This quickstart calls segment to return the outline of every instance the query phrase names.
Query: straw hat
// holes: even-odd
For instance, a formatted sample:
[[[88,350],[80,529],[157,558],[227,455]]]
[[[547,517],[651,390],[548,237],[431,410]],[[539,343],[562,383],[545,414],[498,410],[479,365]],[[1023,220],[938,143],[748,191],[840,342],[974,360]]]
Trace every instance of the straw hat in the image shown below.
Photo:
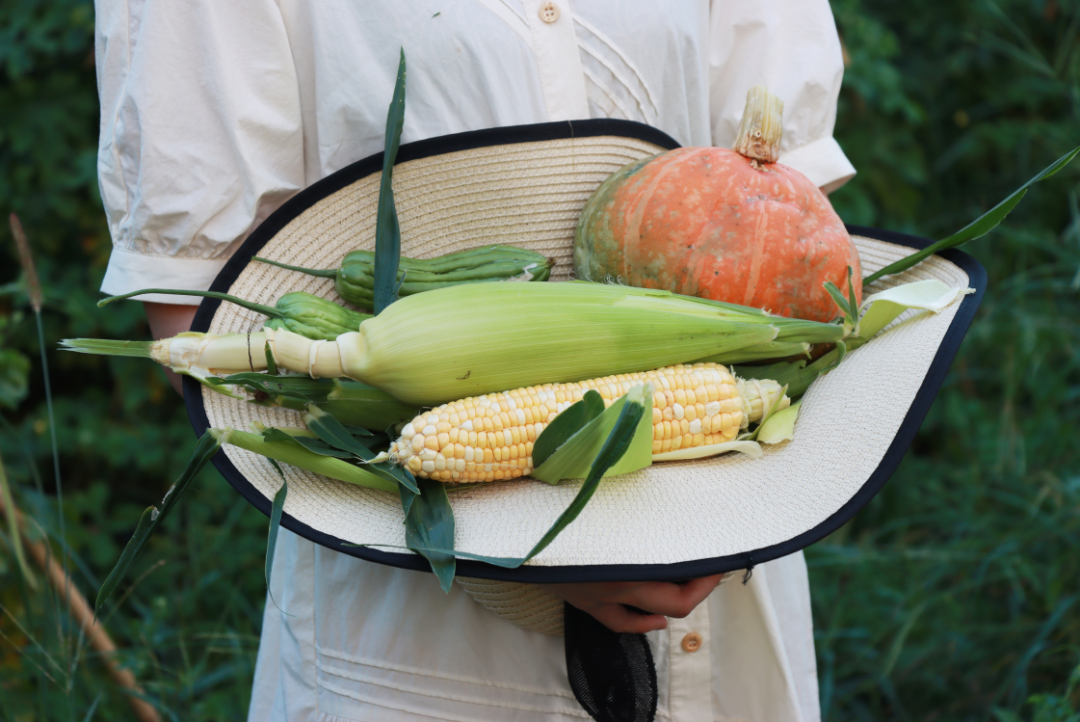
[[[694,461],[657,463],[638,472],[605,480],[584,512],[550,546],[520,569],[508,570],[465,559],[457,562],[460,576],[514,582],[677,580],[746,568],[799,550],[839,528],[873,497],[896,468],[928,410],[978,306],[985,284],[985,270],[969,256],[953,250],[870,287],[871,292],[904,282],[932,278],[976,292],[936,314],[926,314],[895,326],[848,356],[839,368],[815,382],[805,396],[793,441],[767,448],[757,461],[735,454]],[[551,282],[571,279],[572,238],[583,204],[605,178],[629,162],[678,146],[671,138],[652,128],[627,121],[591,120],[486,130],[436,138],[401,146],[393,176],[401,228],[403,256],[426,258],[492,242],[534,249],[555,260]],[[250,261],[253,255],[311,268],[335,268],[350,249],[373,248],[382,154],[349,165],[298,194],[254,231],[218,276],[212,289],[270,305],[285,292],[301,290],[334,299],[333,281]],[[406,551],[401,504],[395,496],[284,467],[290,487],[281,523],[299,535],[347,554],[408,569],[427,570],[427,561]],[[580,481],[554,486],[527,479],[468,488],[450,494],[456,522],[456,549],[470,553],[503,557],[523,557],[573,499]],[[244,403],[209,391],[187,377],[185,390],[189,415],[198,434],[210,425],[247,428],[253,419],[274,426],[302,426],[298,413]],[[213,463],[242,495],[268,515],[281,478],[266,458],[228,445]],[[928,243],[920,238],[852,226],[865,273],[872,272]],[[204,299],[191,329],[223,334],[258,329],[264,317],[231,304]]]

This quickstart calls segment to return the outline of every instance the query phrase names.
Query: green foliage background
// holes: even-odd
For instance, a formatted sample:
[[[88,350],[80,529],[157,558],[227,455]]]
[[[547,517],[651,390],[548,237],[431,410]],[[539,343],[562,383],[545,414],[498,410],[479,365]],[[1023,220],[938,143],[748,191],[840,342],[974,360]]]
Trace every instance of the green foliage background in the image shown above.
[[[1080,557],[1080,266],[1080,163],[1032,190],[1006,224],[968,249],[988,267],[991,291],[908,458],[886,488],[851,524],[809,550],[823,713],[827,720],[1080,720]],[[54,353],[54,341],[68,336],[147,337],[139,305],[122,304],[100,313],[94,306],[110,247],[95,183],[97,108],[93,56],[93,6],[88,0],[10,0],[0,6],[0,210],[19,212],[34,247],[45,289],[45,331],[56,405],[67,536],[76,584],[91,598],[144,507],[158,501],[195,444],[185,414],[157,369],[143,362]],[[958,229],[1080,141],[1080,3],[1075,0],[832,1],[849,61],[835,134],[860,174],[832,199],[846,221],[938,237]],[[264,595],[262,565],[267,522],[209,471],[138,563],[128,597],[104,613],[105,624],[124,652],[124,658],[166,718],[189,720],[240,719],[246,711]],[[131,712],[90,650],[75,654],[78,636],[45,592],[29,589],[13,561],[7,524],[1,523],[0,547],[0,720],[126,719]],[[37,337],[5,223],[0,243],[0,457],[37,538],[56,538],[57,514]]]

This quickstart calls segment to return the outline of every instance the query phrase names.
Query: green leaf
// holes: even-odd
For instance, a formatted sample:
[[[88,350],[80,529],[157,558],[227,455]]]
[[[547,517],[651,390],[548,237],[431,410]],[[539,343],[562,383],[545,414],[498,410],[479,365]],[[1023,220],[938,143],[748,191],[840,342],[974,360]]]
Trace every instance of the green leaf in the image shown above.
[[[1001,223],[1020,202],[1030,186],[1056,173],[1066,166],[1080,151],[1080,146],[1067,153],[1035,176],[989,211],[957,232],[870,275],[862,280],[865,286],[882,277],[899,273],[908,269],[937,252],[957,247],[984,235]]]
[[[835,284],[827,281],[824,285],[825,290],[827,291],[843,314],[846,320],[853,318],[853,309],[849,304],[848,300]]]
[[[773,364],[761,366],[733,366],[731,372],[741,378],[762,380],[771,379],[788,388],[788,396],[794,399],[802,396],[817,377],[823,373],[837,360],[838,351],[834,349],[810,363],[802,359],[790,362],[780,362]]]
[[[304,401],[325,401],[335,388],[333,379],[313,379],[307,376],[297,375],[283,375],[275,376],[267,373],[255,372],[241,372],[223,377],[207,377],[206,384],[213,386],[239,386],[254,394],[266,394],[274,396],[282,396]]]
[[[618,468],[621,462],[635,447],[639,447],[643,422],[647,422],[649,433],[648,451],[651,464],[651,425],[652,394],[649,385],[633,387],[621,400],[622,404],[617,417],[599,452],[595,457],[587,477],[575,498],[549,530],[526,556],[526,560],[538,554],[552,542],[562,530],[576,519],[593,495],[602,477]]]
[[[400,256],[400,228],[392,188],[392,172],[399,146],[403,125],[405,105],[406,65],[404,51],[402,47],[395,87],[387,118],[383,167],[377,211],[374,272],[374,296],[373,311],[375,315],[397,300],[398,283],[397,279]]]
[[[400,491],[405,512],[406,542],[407,546],[423,556],[428,560],[444,592],[449,592],[456,570],[456,560],[453,553],[454,541],[454,519],[445,488],[441,482],[428,479],[419,479],[419,494],[414,494],[403,487]],[[440,549],[448,551],[429,551],[433,549]]]
[[[532,458],[534,467],[542,466],[553,453],[587,424],[602,414],[605,408],[602,397],[597,391],[589,389],[584,395],[582,399],[564,410],[545,428],[533,445]]]
[[[316,454],[337,458],[350,459],[355,458],[352,453],[332,447],[321,439],[290,434],[276,427],[269,427],[259,432],[267,442],[295,443]]]
[[[141,516],[135,532],[127,544],[116,564],[100,588],[95,603],[95,615],[116,589],[128,570],[158,526],[164,521],[175,506],[180,497],[195,477],[220,449],[221,441],[209,429],[199,440],[191,459],[175,483],[167,492],[162,502],[160,511],[154,507],[147,507]]]
[[[269,441],[260,434],[224,427],[211,429],[208,432],[219,437],[223,443],[231,444],[268,458],[335,479],[358,485],[383,491],[397,493],[398,485],[371,471],[368,466],[362,467],[341,459],[319,455],[296,443],[277,441]]]
[[[265,565],[265,581],[269,593],[270,589],[273,562],[280,523],[287,494],[287,482],[283,477],[281,486],[274,496],[270,518]]]
[[[366,462],[370,462],[378,455],[358,440],[333,416],[313,405],[309,405],[304,418],[305,424],[321,439],[331,446],[349,452]],[[365,468],[372,473],[394,483],[402,485],[414,493],[420,493],[415,480],[410,472],[389,462],[368,463]]]
[[[375,456],[368,447],[355,438],[341,423],[331,415],[311,404],[304,416],[304,421],[307,427],[320,439],[331,447],[345,451],[361,459],[367,460]]]
[[[653,403],[651,386],[644,385],[633,388],[599,416],[589,422],[561,446],[539,467],[532,472],[533,477],[554,485],[564,479],[586,478],[590,473],[594,462],[610,435],[626,404],[632,400],[644,406],[649,413],[642,419],[629,452],[606,472],[612,476],[628,473],[649,466],[652,460],[652,421],[651,414]]]

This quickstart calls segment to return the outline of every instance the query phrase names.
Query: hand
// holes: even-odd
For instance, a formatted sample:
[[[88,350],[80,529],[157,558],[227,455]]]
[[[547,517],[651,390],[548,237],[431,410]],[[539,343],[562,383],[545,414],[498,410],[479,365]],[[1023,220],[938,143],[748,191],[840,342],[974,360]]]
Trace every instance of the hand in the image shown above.
[[[152,337],[156,340],[168,338],[189,330],[198,307],[194,305],[184,305],[143,302]],[[164,369],[167,378],[177,393],[183,396],[181,376],[168,369]]]
[[[715,575],[679,583],[604,583],[548,584],[542,585],[546,590],[592,616],[614,632],[642,633],[667,628],[667,617],[684,618],[719,585],[722,575]],[[649,612],[645,615],[627,607],[633,607]]]

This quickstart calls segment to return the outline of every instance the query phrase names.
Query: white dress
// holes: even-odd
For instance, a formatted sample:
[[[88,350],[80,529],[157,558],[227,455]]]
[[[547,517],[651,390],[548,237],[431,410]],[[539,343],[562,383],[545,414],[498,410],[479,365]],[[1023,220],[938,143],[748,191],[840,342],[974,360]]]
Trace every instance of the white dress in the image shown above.
[[[588,117],[622,117],[656,126],[684,145],[731,144],[749,87],[762,83],[786,102],[780,161],[797,168],[821,187],[836,188],[855,173],[831,134],[843,68],[836,29],[826,0],[381,0],[241,0],[231,1],[97,0],[96,52],[102,114],[98,177],[115,249],[101,290],[113,295],[152,286],[205,290],[249,231],[300,189],[350,163],[380,151],[401,46],[407,55],[408,83],[403,143],[466,130]],[[431,575],[375,565],[319,547],[283,530],[275,560],[274,597],[286,614],[267,602],[249,720],[587,720],[568,687],[561,639],[524,631],[482,609],[457,587],[444,597]],[[658,720],[815,720],[819,718],[808,583],[801,553],[757,567],[749,583],[727,582],[688,618],[650,636],[660,687]],[[693,630],[705,641],[696,652],[683,652],[679,641]],[[199,299],[160,295],[145,299],[190,305]]]

